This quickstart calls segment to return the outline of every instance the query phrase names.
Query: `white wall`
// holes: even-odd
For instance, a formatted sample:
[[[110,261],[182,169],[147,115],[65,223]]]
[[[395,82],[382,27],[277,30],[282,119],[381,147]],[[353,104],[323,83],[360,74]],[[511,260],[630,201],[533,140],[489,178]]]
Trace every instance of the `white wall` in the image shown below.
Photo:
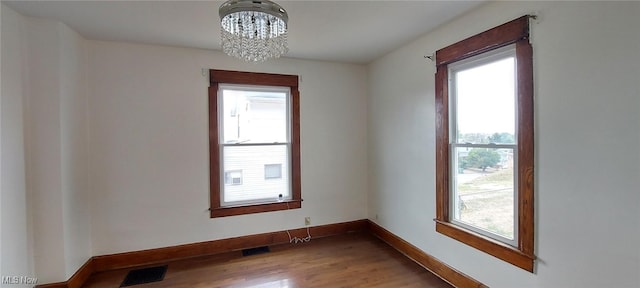
[[[362,66],[284,59],[257,65],[243,63],[216,52],[186,49],[91,41],[90,67],[86,41],[62,23],[24,17],[3,6],[3,47],[3,57],[13,60],[1,63],[3,71],[11,71],[11,76],[3,75],[2,113],[3,209],[3,268],[3,273],[35,276],[43,283],[67,280],[90,256],[188,243],[301,227],[305,216],[311,216],[313,226],[366,218],[366,138],[366,68]],[[303,209],[215,219],[208,218],[208,175],[207,78],[201,75],[201,68],[229,69],[301,75]],[[18,187],[6,194],[8,184]]]
[[[2,259],[0,270],[2,276],[34,276],[32,260],[31,243],[28,230],[27,207],[27,193],[26,182],[24,134],[25,124],[23,110],[26,93],[26,88],[24,84],[26,73],[24,62],[26,58],[25,45],[26,26],[24,17],[2,5],[1,18],[2,25],[1,46],[2,59],[1,68],[2,72],[1,83],[1,147],[0,152],[2,156],[0,164],[1,170],[1,208],[0,220],[2,229],[0,258]]]
[[[57,22],[24,17],[4,6],[2,12],[3,32],[2,45],[3,61],[2,120],[2,170],[3,186],[2,226],[5,231],[2,244],[3,272],[10,276],[36,276],[40,283],[54,282],[67,280],[91,256],[90,217],[88,207],[88,132],[86,124],[87,100],[87,52],[83,39],[65,25]]]
[[[107,42],[89,41],[90,89],[89,114],[90,148],[90,173],[93,255],[145,249],[303,227],[305,215],[312,217],[312,226],[361,219],[366,218],[367,168],[366,149],[366,70],[364,66],[286,59],[280,59],[258,64],[248,64],[213,51]],[[302,209],[211,219],[207,210],[209,205],[207,94],[208,78],[201,74],[201,68],[236,70],[301,75],[301,113],[302,196],[304,200]]]
[[[29,161],[29,189],[33,196],[31,212],[34,218],[34,257],[36,271],[42,282],[62,281],[68,279],[83,264],[91,257],[91,248],[88,179],[88,159],[87,94],[88,90],[87,77],[87,50],[84,39],[62,23],[39,19],[29,19],[29,85],[30,89],[28,110],[29,128],[28,139]]]
[[[58,31],[60,39],[60,116],[61,152],[62,206],[64,232],[65,270],[67,279],[92,256],[91,252],[91,238],[88,181],[88,95],[88,52],[85,40],[78,34],[64,25],[60,25]]]
[[[640,163],[639,98],[640,44],[639,2],[613,3],[498,2],[486,4],[372,63],[367,71],[364,66],[286,59],[256,65],[246,64],[212,51],[83,40],[63,24],[26,18],[2,6],[1,174],[2,274],[36,275],[42,283],[66,280],[90,256],[196,242],[301,227],[305,216],[312,216],[313,226],[368,217],[435,257],[492,287],[636,287],[640,285],[640,218],[639,211]],[[536,98],[536,253],[539,258],[536,274],[531,274],[434,232],[435,189],[433,64],[423,59],[423,55],[532,11],[542,16],[532,28]],[[303,209],[212,219],[208,218],[208,174],[207,79],[200,74],[203,67],[301,75]],[[28,227],[33,220],[33,238]]]
[[[369,151],[370,171],[369,218],[444,262],[491,287],[640,287],[640,275],[640,193],[640,153],[637,149],[640,145],[640,58],[637,54],[640,49],[640,2],[595,3],[591,2],[495,2],[484,5],[372,63],[369,72]],[[536,149],[536,253],[538,257],[536,273],[532,274],[435,232],[435,226],[432,220],[435,216],[435,144],[434,65],[423,59],[423,55],[528,13],[537,13],[541,18],[531,27],[534,52]]]
[[[2,102],[2,73],[0,68],[0,256],[2,254],[2,214],[2,164],[1,166],[2,160]],[[2,23],[1,19],[2,15],[2,9],[3,5],[0,4],[0,67],[2,63],[2,44],[1,46],[2,40]],[[0,276],[3,275],[2,270],[2,257],[0,257]]]
[[[29,19],[27,23],[28,31],[28,67],[29,75],[28,79],[29,89],[27,112],[28,178],[28,188],[32,196],[30,213],[33,218],[34,236],[34,256],[35,268],[39,278],[45,282],[64,280],[65,273],[64,244],[64,234],[61,166],[60,77],[58,23],[39,19]]]
[[[2,91],[2,73],[0,69],[0,255],[4,255],[2,253],[2,174],[2,132]],[[0,4],[0,67],[2,66],[2,44],[1,46],[2,40],[2,23],[1,19],[2,15],[2,7],[4,6]],[[2,268],[2,257],[0,257],[0,277],[5,274],[2,273],[3,269]]]

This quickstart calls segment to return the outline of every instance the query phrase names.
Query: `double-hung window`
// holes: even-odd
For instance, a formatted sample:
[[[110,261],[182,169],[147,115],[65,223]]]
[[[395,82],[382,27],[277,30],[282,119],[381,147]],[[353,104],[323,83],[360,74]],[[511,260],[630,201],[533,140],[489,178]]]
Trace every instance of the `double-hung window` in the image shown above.
[[[436,96],[437,123],[436,158],[437,231],[529,271],[533,271],[533,168],[533,92],[532,49],[529,40],[529,15],[512,21],[437,51]]]
[[[453,223],[495,239],[516,246],[518,235],[513,232],[517,230],[518,223],[515,219],[517,197],[514,193],[518,178],[514,171],[518,161],[516,134],[515,47],[511,45],[454,63],[449,65],[450,105],[449,129],[450,141],[449,147],[450,177],[450,206],[452,213],[450,219]]]
[[[301,207],[300,170],[298,76],[216,70],[210,70],[209,107],[211,217],[218,217],[299,208]]]

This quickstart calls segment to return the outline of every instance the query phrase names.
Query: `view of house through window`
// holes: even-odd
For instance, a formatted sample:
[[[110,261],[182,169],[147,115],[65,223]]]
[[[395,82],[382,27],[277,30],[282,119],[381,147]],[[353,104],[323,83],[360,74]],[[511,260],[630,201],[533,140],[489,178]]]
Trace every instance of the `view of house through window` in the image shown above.
[[[222,97],[217,98],[222,102],[218,105],[221,126],[220,137],[221,141],[222,169],[226,171],[240,171],[241,185],[234,181],[229,185],[225,174],[225,178],[222,197],[222,206],[251,202],[262,202],[277,199],[282,195],[282,199],[291,199],[289,160],[290,149],[288,117],[290,92],[288,87],[265,87],[245,85],[220,85],[219,90]]]
[[[517,240],[513,231],[517,230],[515,192],[517,176],[514,172],[514,166],[517,147],[515,132],[516,123],[515,46],[511,45],[503,49],[458,62],[449,66],[449,73],[452,99],[451,140],[451,153],[453,167],[451,171],[451,198],[452,221],[490,237],[515,245]]]

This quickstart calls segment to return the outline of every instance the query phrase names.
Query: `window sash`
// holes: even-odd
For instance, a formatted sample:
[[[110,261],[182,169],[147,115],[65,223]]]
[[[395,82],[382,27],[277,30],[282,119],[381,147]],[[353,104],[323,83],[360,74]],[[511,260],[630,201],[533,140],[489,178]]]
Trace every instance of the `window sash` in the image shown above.
[[[285,93],[286,112],[286,141],[284,143],[291,143],[292,133],[292,109],[291,105],[292,99],[291,87],[281,86],[244,85],[220,83],[218,86],[217,98],[218,106],[217,104],[218,109],[217,113],[218,117],[218,134],[219,144],[246,145],[254,144],[263,145],[270,143],[251,142],[249,143],[224,143],[224,130],[225,126],[224,119],[224,99],[223,94],[224,90],[230,90],[252,92]],[[282,142],[270,142],[273,143],[280,143]]]
[[[458,134],[459,129],[458,122],[458,94],[456,73],[466,70],[497,62],[507,58],[514,58],[514,89],[513,93],[514,101],[514,135],[514,142],[517,146],[518,140],[518,127],[517,123],[518,115],[518,102],[517,98],[518,84],[516,47],[514,44],[503,47],[487,52],[465,59],[449,64],[448,67],[450,103],[449,108],[449,127],[450,143],[459,143]]]
[[[458,96],[458,82],[456,76],[458,72],[464,71],[503,60],[509,58],[514,58],[514,65],[517,67],[516,50],[515,44],[511,44],[494,50],[479,54],[469,58],[454,62],[448,65],[448,78],[450,99],[449,112],[449,164],[449,191],[448,195],[449,199],[449,207],[450,211],[457,211],[458,195],[457,186],[457,159],[456,148],[485,148],[498,149],[503,148],[510,149],[517,152],[517,137],[514,137],[515,144],[501,144],[493,143],[487,144],[459,143],[458,108],[459,101]],[[456,213],[450,213],[448,220],[452,223],[463,227],[485,236],[510,245],[516,247],[518,246],[518,211],[517,198],[518,178],[517,173],[514,173],[513,190],[514,204],[514,212],[512,220],[514,224],[514,239],[509,239],[493,232],[474,226],[456,219]],[[514,101],[514,136],[518,136],[518,128],[517,121],[518,117],[517,84],[517,68],[514,71],[514,89],[513,93]],[[517,153],[514,153],[514,169],[517,169]]]
[[[292,200],[293,196],[292,177],[291,136],[292,122],[291,107],[292,97],[290,87],[250,85],[242,85],[219,83],[217,97],[218,105],[218,109],[217,113],[218,117],[218,131],[220,163],[220,171],[225,171],[225,147],[257,147],[280,146],[286,146],[286,165],[287,169],[282,174],[286,174],[287,185],[287,189],[282,198],[277,196],[273,197],[259,197],[246,200],[232,201],[225,201],[229,198],[226,194],[227,190],[224,183],[224,173],[220,173],[220,200],[221,207],[229,207],[276,202],[284,200]],[[252,92],[273,92],[285,94],[286,141],[282,142],[262,143],[263,142],[232,143],[224,143],[225,128],[224,99],[224,90],[230,90]]]
[[[226,189],[233,189],[224,184],[224,178],[221,182],[220,188],[222,192],[220,195],[221,206],[227,207],[264,203],[293,200],[292,186],[291,151],[291,145],[287,143],[268,143],[266,144],[226,144],[220,145],[221,165],[221,171],[224,171],[225,167],[225,158],[224,147],[232,147],[236,148],[241,147],[267,147],[284,146],[286,153],[286,165],[282,165],[281,169],[285,170],[280,173],[287,176],[276,179],[266,179],[263,177],[253,177],[253,180],[262,180],[265,187],[263,188],[267,189],[271,181],[269,180],[277,180],[286,181],[286,189],[277,194],[271,194],[271,196],[261,196],[264,191],[256,191],[252,192],[250,187],[247,192],[255,195],[255,198],[240,200],[226,200],[232,196],[226,193],[233,193]],[[248,172],[243,174],[242,185],[248,186],[252,185],[250,174]],[[260,164],[254,167],[254,173],[264,170],[264,163],[252,163],[255,164]],[[243,166],[243,169],[250,170],[250,167]],[[282,198],[278,197],[282,194]],[[235,171],[236,169],[228,171]]]
[[[464,227],[477,233],[517,248],[518,246],[518,209],[518,172],[517,174],[518,160],[517,145],[513,144],[465,144],[451,143],[449,151],[450,159],[449,179],[451,179],[449,189],[449,209],[454,212],[449,214],[449,221],[454,224]],[[458,148],[478,148],[501,149],[508,149],[513,151],[513,193],[513,223],[514,239],[510,239],[503,236],[470,224],[456,219],[457,199],[459,192],[457,189],[458,185],[457,169],[458,157],[456,150]]]

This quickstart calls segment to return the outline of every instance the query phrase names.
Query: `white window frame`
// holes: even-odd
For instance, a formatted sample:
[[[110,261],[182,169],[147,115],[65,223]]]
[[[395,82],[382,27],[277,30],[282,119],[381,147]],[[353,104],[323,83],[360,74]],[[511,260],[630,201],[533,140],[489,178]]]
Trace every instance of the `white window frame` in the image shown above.
[[[450,163],[452,163],[449,168],[450,186],[449,202],[450,208],[454,213],[450,213],[450,222],[468,229],[480,234],[515,247],[518,247],[518,193],[516,193],[518,185],[518,173],[514,172],[513,194],[514,199],[513,206],[514,239],[510,239],[464,222],[456,220],[459,211],[458,207],[460,199],[458,199],[457,184],[458,166],[454,163],[459,163],[456,148],[472,148],[509,149],[513,151],[514,171],[518,166],[517,150],[518,148],[517,137],[514,137],[515,144],[500,144],[494,143],[486,144],[464,143],[459,143],[458,138],[457,107],[458,105],[456,73],[462,71],[499,61],[508,58],[514,58],[514,74],[517,73],[516,52],[515,43],[507,46],[468,58],[449,65],[448,67],[450,102],[449,111],[449,133],[450,137],[449,148]],[[518,126],[516,122],[518,118],[517,99],[517,75],[515,75],[513,93],[515,115],[513,124],[515,128],[514,135],[518,135]]]
[[[217,105],[218,125],[219,153],[221,161],[220,165],[221,171],[225,171],[224,162],[224,147],[230,147],[268,146],[286,146],[287,156],[286,162],[291,163],[291,105],[292,99],[290,87],[253,85],[245,84],[232,84],[220,83],[218,89]],[[254,92],[285,93],[286,103],[286,142],[257,143],[224,143],[224,98],[223,96],[224,90],[230,90]],[[220,203],[222,207],[230,207],[254,204],[267,203],[284,200],[288,201],[293,199],[292,186],[292,169],[291,164],[286,166],[288,171],[284,172],[288,175],[288,193],[281,193],[282,197],[263,198],[241,201],[225,201],[224,175],[221,174],[220,188],[222,192],[220,196]]]

